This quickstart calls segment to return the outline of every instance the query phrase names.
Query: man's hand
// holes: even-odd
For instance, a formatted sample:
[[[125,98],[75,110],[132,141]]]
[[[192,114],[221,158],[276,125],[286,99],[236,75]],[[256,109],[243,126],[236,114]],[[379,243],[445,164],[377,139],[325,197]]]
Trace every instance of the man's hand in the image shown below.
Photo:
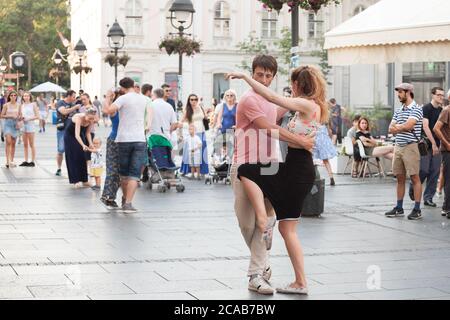
[[[315,134],[307,136],[299,135],[298,134],[297,140],[297,144],[306,150],[310,152],[312,152],[314,148],[315,144]]]
[[[233,73],[229,73],[225,75],[225,79],[227,80],[236,79],[244,79],[246,75],[247,74],[245,74],[241,72],[231,72]]]
[[[435,156],[439,154],[439,149],[436,144],[432,144],[432,152],[433,156]]]

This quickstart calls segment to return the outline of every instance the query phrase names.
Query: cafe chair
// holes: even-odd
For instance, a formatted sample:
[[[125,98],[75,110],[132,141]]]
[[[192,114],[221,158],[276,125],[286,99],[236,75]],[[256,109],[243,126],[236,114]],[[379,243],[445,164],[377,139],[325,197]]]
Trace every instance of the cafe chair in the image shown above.
[[[370,176],[373,176],[371,171],[370,169],[370,165],[376,166],[378,170],[378,174],[376,174],[380,177],[385,177],[385,173],[381,162],[379,158],[372,156],[370,156],[366,155],[363,143],[359,140],[357,140],[357,142],[361,158],[362,159],[360,177],[361,177],[363,181],[368,171]],[[375,159],[376,163],[370,161],[374,159]]]
[[[348,160],[345,168],[343,172],[343,175],[345,175],[347,170],[349,167],[353,168],[354,164],[354,149],[352,141],[349,137],[345,137],[343,141],[344,153],[344,155],[348,157]]]

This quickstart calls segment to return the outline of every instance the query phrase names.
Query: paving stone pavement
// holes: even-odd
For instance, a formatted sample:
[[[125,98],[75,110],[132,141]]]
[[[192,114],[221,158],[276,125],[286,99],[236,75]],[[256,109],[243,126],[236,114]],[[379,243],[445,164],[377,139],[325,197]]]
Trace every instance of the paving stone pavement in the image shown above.
[[[108,211],[99,201],[99,193],[86,189],[76,189],[68,185],[65,169],[62,178],[54,176],[56,136],[54,128],[50,127],[46,134],[37,134],[38,156],[38,167],[5,169],[3,143],[0,156],[0,299],[173,299],[184,300],[207,299],[228,300],[243,299],[260,300],[283,299],[339,300],[380,299],[450,299],[450,220],[441,217],[439,209],[424,209],[424,220],[412,223],[406,219],[386,219],[383,213],[392,207],[395,200],[395,181],[391,178],[372,178],[362,182],[338,175],[336,188],[326,187],[326,213],[320,218],[304,218],[299,228],[299,234],[304,247],[307,273],[310,289],[310,297],[285,296],[277,294],[272,297],[259,296],[247,290],[246,271],[250,254],[241,236],[233,210],[233,198],[231,188],[222,184],[207,186],[200,182],[186,181],[187,191],[178,195],[174,190],[163,195],[143,188],[138,190],[135,206],[140,209],[139,213],[131,215]],[[273,281],[274,286],[287,283],[293,279],[293,272],[280,235],[276,231],[272,253]],[[23,161],[22,145],[18,145],[16,163]],[[104,138],[108,132],[100,127],[98,134]],[[405,206],[412,209],[412,203],[406,199]],[[442,199],[436,198],[437,203],[442,204]]]

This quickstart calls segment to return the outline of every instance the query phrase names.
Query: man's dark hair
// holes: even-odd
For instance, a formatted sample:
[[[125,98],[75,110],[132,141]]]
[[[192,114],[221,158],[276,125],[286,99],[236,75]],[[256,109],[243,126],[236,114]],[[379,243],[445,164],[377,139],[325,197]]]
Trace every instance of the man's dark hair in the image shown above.
[[[171,87],[167,84],[164,84],[160,87],[163,89],[169,88]]]
[[[76,96],[76,92],[73,90],[68,90],[64,96],[64,98],[70,97],[71,96],[75,94]]]
[[[128,77],[126,77],[121,80],[120,80],[119,84],[122,88],[129,89],[134,87],[134,80]]]
[[[278,70],[278,64],[276,60],[273,56],[262,54],[264,55],[259,55],[253,59],[252,68],[253,73],[255,72],[256,68],[260,67],[264,69],[266,71],[271,71],[274,77],[277,74]]]
[[[335,102],[337,102],[335,98],[331,98],[333,99],[330,99],[330,103],[335,104],[337,103]]]
[[[153,86],[149,84],[144,84],[141,89],[142,94],[145,95],[149,92],[151,93],[153,90]]]
[[[437,92],[438,91],[444,91],[444,89],[440,87],[434,87],[435,88],[432,88],[431,92],[434,96]]]
[[[225,93],[223,93],[220,95],[220,99],[223,100],[224,98]]]
[[[361,115],[358,114],[354,116],[353,121],[353,122],[358,121],[361,119]]]

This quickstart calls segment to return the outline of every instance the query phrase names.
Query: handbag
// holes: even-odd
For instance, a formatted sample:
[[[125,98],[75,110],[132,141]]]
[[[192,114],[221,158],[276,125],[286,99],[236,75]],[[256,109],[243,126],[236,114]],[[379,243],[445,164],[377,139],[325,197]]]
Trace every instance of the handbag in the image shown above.
[[[23,128],[24,126],[24,121],[22,120],[18,120],[17,122],[16,120],[16,124],[15,126],[17,130],[19,130]]]
[[[209,121],[206,116],[206,114],[203,108],[201,108],[203,112],[205,118],[203,118],[203,124],[205,128],[205,131],[209,131],[210,130]]]
[[[429,145],[428,141],[429,141],[427,137],[422,136],[421,139],[416,138],[418,142],[418,146],[419,152],[421,156],[427,156],[429,153]]]

